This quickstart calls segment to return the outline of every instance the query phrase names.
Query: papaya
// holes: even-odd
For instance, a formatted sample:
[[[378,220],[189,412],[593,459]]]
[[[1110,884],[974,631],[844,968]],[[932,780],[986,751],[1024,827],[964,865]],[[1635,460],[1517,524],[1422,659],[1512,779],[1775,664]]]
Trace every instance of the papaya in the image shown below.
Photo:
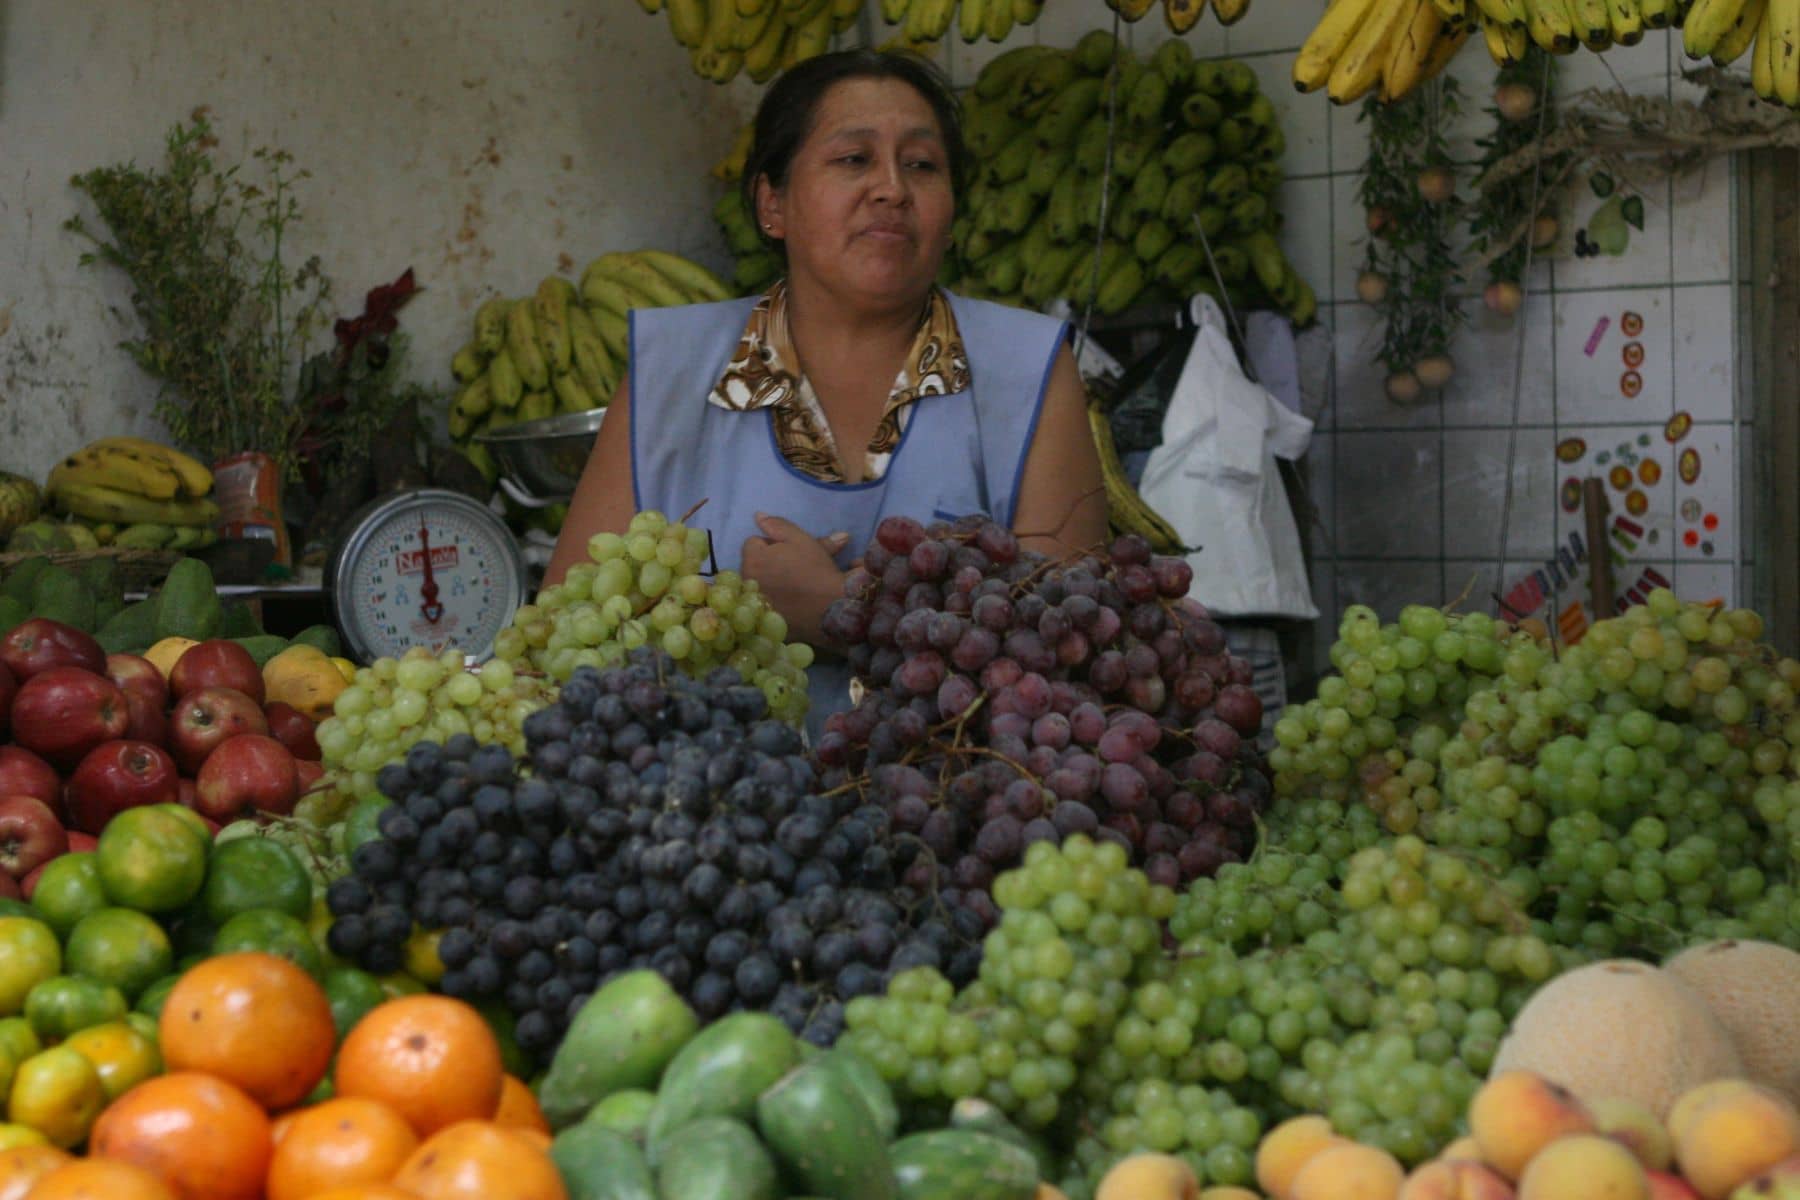
[[[237,598],[224,601],[220,628],[218,636],[229,639],[247,638],[262,636],[265,632],[248,602]]]
[[[725,1117],[708,1117],[686,1124],[671,1137],[656,1177],[660,1196],[685,1200],[777,1200],[781,1195],[776,1165],[753,1131],[741,1121]]]
[[[900,1200],[1031,1200],[1037,1192],[1038,1166],[1027,1149],[1001,1138],[971,1130],[947,1129],[912,1135],[893,1144],[889,1151]]]
[[[53,564],[40,573],[34,582],[30,607],[32,616],[48,618],[89,633],[95,630],[95,597],[73,571],[61,565]]]
[[[690,1006],[653,970],[641,969],[619,975],[592,994],[577,1013],[538,1089],[540,1104],[553,1127],[562,1127],[582,1117],[598,1102],[619,1089],[652,1087],[673,1056],[698,1030],[699,1020]]]
[[[875,1118],[855,1087],[820,1057],[795,1068],[757,1099],[757,1124],[764,1140],[779,1156],[800,1187],[831,1200],[898,1200],[894,1173]]]
[[[1022,1129],[1011,1121],[999,1108],[987,1100],[976,1097],[966,1097],[953,1104],[950,1115],[950,1128],[984,1133],[1019,1146],[1032,1155],[1041,1177],[1048,1178],[1057,1174],[1057,1158],[1045,1140]]]
[[[157,640],[177,636],[202,641],[217,636],[223,617],[222,607],[210,569],[198,558],[182,558],[173,565],[157,594],[157,609],[154,632]]]
[[[589,1120],[573,1126],[557,1135],[551,1143],[549,1154],[561,1174],[571,1200],[658,1200],[655,1182],[643,1153],[632,1140]]]
[[[651,1164],[659,1163],[666,1140],[689,1122],[707,1116],[725,1116],[747,1121],[753,1116],[758,1096],[797,1064],[796,1039],[783,1022],[765,1013],[741,1012],[725,1016],[701,1030],[681,1048],[664,1071],[646,1131],[646,1145]]]
[[[29,610],[19,601],[8,595],[0,594],[0,635],[29,619]]]
[[[886,1142],[894,1139],[899,1127],[899,1112],[891,1090],[877,1070],[862,1057],[847,1048],[840,1046],[822,1054],[822,1059],[833,1070],[839,1073],[864,1101],[874,1119],[882,1140]]]
[[[141,653],[156,641],[155,624],[158,604],[153,596],[125,606],[103,623],[96,632],[96,639],[108,653]]]
[[[48,557],[36,556],[20,561],[0,579],[0,595],[8,596],[22,605],[29,606],[37,576],[51,565]]]
[[[123,590],[119,575],[117,561],[108,555],[83,559],[75,569],[76,574],[95,599],[97,607],[107,600],[122,601]],[[117,611],[119,605],[115,603],[112,610]]]

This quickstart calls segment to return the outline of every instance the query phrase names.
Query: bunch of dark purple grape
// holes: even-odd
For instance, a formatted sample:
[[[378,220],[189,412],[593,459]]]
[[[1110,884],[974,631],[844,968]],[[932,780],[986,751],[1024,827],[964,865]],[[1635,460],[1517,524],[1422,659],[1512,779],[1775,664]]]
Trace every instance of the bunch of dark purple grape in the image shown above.
[[[849,664],[866,689],[853,709],[830,718],[815,750],[828,788],[853,782],[887,806],[912,886],[925,888],[934,877],[947,901],[996,915],[987,892],[997,872],[1016,864],[1030,843],[1084,833],[1121,842],[1155,882],[1175,886],[1247,857],[1271,789],[1254,739],[1263,715],[1247,663],[1228,654],[1223,631],[1188,594],[1192,571],[1183,559],[1153,556],[1142,538],[1122,536],[1106,552],[1057,561],[1022,549],[1010,530],[976,518],[926,527],[909,518],[889,517],[825,617],[825,632],[848,647]]]
[[[441,930],[442,991],[472,1001],[498,1000],[516,1016],[520,1047],[540,1058],[551,1052],[587,995],[619,971],[654,968],[708,1020],[740,1007],[771,1011],[808,1039],[829,1045],[843,1028],[843,1002],[882,990],[893,971],[934,966],[960,984],[976,974],[983,918],[900,883],[885,809],[846,790],[822,795],[795,729],[769,717],[765,695],[728,667],[693,680],[661,653],[643,647],[609,671],[578,668],[552,704],[524,720],[529,763],[461,734],[444,745],[421,743],[380,773],[379,786],[394,802],[378,817],[379,836],[352,853],[352,873],[329,889],[333,951],[365,965],[393,966],[413,925]]]

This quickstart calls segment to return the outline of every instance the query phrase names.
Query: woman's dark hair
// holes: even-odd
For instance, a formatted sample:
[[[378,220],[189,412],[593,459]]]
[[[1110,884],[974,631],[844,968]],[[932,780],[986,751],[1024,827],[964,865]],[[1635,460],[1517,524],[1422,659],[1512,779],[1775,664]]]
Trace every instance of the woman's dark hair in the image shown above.
[[[847,80],[894,79],[909,85],[927,101],[934,113],[948,157],[953,193],[961,195],[970,167],[970,156],[962,134],[960,104],[941,68],[911,52],[858,49],[819,55],[796,64],[774,82],[759,105],[755,119],[753,143],[745,163],[741,183],[746,209],[756,221],[756,182],[764,174],[777,189],[785,184],[795,154],[812,130],[821,99],[833,85]],[[763,240],[779,245],[765,234]]]

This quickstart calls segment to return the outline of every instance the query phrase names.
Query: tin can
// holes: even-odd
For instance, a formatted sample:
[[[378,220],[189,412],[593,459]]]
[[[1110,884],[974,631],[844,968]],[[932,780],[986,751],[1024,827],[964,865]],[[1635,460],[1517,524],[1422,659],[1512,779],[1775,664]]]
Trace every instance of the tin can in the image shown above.
[[[282,515],[281,496],[282,481],[280,469],[271,457],[261,452],[247,451],[224,458],[213,465],[215,495],[220,511],[217,529],[222,538],[265,540],[275,547],[274,563],[284,566],[292,566],[291,546]]]

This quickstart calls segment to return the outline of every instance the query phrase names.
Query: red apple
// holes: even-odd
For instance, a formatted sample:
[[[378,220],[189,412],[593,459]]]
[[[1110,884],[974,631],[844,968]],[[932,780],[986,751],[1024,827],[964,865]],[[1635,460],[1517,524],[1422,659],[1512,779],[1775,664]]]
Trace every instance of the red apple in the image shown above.
[[[59,801],[61,782],[54,768],[37,755],[17,745],[0,745],[0,795],[26,795],[37,799],[54,809]]]
[[[163,705],[146,699],[139,691],[128,691],[125,696],[129,717],[125,737],[132,740],[145,741],[159,746],[167,743],[168,721]]]
[[[106,663],[106,653],[93,637],[80,629],[45,618],[33,618],[17,626],[0,638],[0,661],[22,684],[35,675],[54,667],[77,666],[104,676]]]
[[[103,675],[81,667],[57,666],[38,673],[26,680],[12,704],[12,740],[57,766],[73,766],[94,746],[123,736],[129,724],[129,710],[122,690]]]
[[[8,733],[11,703],[17,691],[18,684],[16,679],[8,668],[0,663],[0,738],[4,738]]]
[[[27,898],[22,891],[20,883],[4,872],[0,872],[0,898],[19,900]]]
[[[280,701],[265,704],[264,709],[270,735],[280,741],[299,759],[318,762],[323,756],[316,740],[316,726],[312,719],[291,705]]]
[[[148,804],[174,802],[178,799],[178,773],[173,759],[161,748],[149,743],[122,739],[106,743],[90,752],[71,776],[66,796],[71,826],[97,836],[109,820],[120,811]]]
[[[18,881],[18,886],[21,898],[27,902],[33,899],[38,881],[49,863],[45,862],[40,864]]]
[[[114,653],[107,656],[105,674],[129,696],[135,694],[140,695],[160,711],[166,711],[170,700],[169,686],[159,669],[146,658],[134,654]]]
[[[324,777],[325,769],[321,762],[297,759],[297,769],[301,793],[305,795]]]
[[[18,880],[44,862],[68,850],[66,832],[49,807],[33,797],[21,795],[0,795],[0,871]]]
[[[266,735],[269,727],[259,704],[244,692],[224,687],[205,687],[181,697],[170,715],[169,748],[185,774],[193,775],[216,747],[231,737],[247,733]]]
[[[67,831],[70,852],[79,852],[92,851],[97,848],[97,837],[84,831],[73,829]]]
[[[197,779],[198,812],[222,822],[241,817],[250,809],[279,814],[291,813],[299,796],[299,784],[295,758],[280,741],[264,735],[241,734],[220,744],[201,766]]]
[[[195,782],[192,778],[184,777],[178,780],[178,803],[194,811],[198,812],[198,795]]]
[[[248,651],[234,641],[212,638],[188,648],[176,662],[169,676],[169,690],[178,699],[204,687],[226,687],[245,693],[259,705],[265,700],[265,687],[260,669]]]

